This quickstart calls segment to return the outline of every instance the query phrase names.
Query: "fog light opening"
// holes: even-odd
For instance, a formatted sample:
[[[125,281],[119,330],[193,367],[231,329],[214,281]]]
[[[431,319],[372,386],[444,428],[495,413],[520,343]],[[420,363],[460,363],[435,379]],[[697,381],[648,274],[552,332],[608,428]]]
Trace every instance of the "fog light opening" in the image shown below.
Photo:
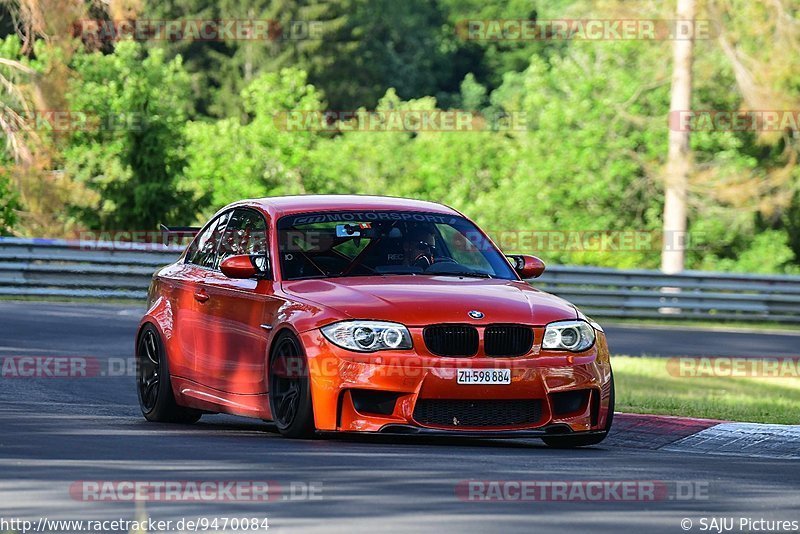
[[[367,390],[352,389],[350,392],[353,405],[356,411],[365,415],[378,415],[389,416],[393,414],[398,399],[401,393]]]
[[[592,390],[588,389],[580,390],[559,392],[550,394],[550,402],[553,414],[558,416],[562,416],[580,413],[585,411],[591,396]]]

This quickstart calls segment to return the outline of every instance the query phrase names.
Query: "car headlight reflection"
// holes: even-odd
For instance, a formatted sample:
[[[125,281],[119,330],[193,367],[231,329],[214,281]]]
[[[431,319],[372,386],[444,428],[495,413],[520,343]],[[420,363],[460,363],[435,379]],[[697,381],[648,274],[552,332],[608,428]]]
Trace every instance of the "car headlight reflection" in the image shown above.
[[[596,337],[595,330],[589,323],[579,320],[573,321],[561,321],[548,324],[545,331],[542,348],[552,350],[565,350],[573,352],[579,352],[584,351],[590,348],[594,345]]]
[[[344,321],[325,326],[321,330],[324,336],[330,341],[340,347],[350,350],[361,352],[371,352],[380,350],[403,349],[408,349],[412,348],[411,336],[407,328],[403,324],[379,321]]]

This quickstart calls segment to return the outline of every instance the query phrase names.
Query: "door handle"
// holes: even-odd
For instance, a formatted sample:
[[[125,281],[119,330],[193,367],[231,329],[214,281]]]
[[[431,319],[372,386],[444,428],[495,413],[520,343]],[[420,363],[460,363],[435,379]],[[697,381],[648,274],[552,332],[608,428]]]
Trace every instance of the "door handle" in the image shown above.
[[[194,293],[194,298],[198,301],[202,303],[208,301],[210,297],[204,290],[200,290],[200,291]]]

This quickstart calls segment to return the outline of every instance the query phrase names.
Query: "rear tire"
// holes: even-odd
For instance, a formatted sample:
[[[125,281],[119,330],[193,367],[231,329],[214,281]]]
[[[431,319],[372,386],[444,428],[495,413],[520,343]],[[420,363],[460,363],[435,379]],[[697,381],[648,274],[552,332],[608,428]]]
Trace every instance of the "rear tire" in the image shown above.
[[[612,426],[613,420],[615,401],[615,390],[613,372],[611,378],[609,404],[605,427],[601,434],[585,435],[569,435],[561,436],[543,437],[542,440],[546,445],[552,448],[558,448],[565,449],[596,445],[605,440]]]
[[[269,370],[269,399],[272,418],[280,434],[285,437],[295,439],[306,439],[314,437],[316,431],[311,396],[309,375],[305,355],[300,343],[295,336],[287,331],[278,335],[271,350]]]
[[[136,359],[136,371],[137,389],[140,407],[145,418],[150,422],[195,423],[200,419],[202,412],[192,409],[179,406],[176,402],[172,390],[167,357],[165,348],[159,332],[152,324],[147,324],[142,328],[137,342]]]

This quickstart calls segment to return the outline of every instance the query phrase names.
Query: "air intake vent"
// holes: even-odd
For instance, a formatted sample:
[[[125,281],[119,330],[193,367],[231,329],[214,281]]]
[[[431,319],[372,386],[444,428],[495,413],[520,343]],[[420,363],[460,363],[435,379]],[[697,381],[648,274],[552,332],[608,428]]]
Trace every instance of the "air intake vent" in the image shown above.
[[[500,357],[511,357],[524,355],[530,351],[534,340],[533,330],[529,327],[514,325],[493,325],[485,328],[484,339],[484,349],[487,356]]]
[[[541,400],[532,399],[510,400],[457,400],[419,399],[416,404],[413,416],[416,421],[423,425],[429,425],[455,427],[496,427],[534,424],[540,420],[542,414]]]
[[[471,356],[477,353],[478,347],[478,333],[476,328],[468,325],[438,325],[427,327],[424,331],[424,340],[429,351],[434,354],[440,356],[453,356],[458,357]]]

